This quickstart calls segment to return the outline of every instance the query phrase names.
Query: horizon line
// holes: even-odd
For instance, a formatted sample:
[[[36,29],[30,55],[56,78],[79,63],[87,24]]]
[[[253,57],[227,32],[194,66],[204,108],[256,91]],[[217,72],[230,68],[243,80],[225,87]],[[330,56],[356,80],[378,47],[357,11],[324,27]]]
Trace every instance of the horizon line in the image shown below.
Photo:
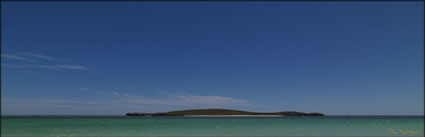
[[[125,114],[121,115],[102,115],[104,114],[96,115],[77,115],[71,114],[73,115],[59,114],[60,115],[56,114],[51,114],[53,115],[48,114],[38,115],[40,114],[23,115],[17,114],[19,115],[0,115],[0,116],[4,117],[2,116],[124,116],[128,117]],[[425,116],[425,115],[394,115],[388,114],[390,115],[325,115],[325,117],[328,116]],[[287,117],[306,117],[304,116],[284,116]],[[179,116],[164,116],[167,117],[181,117]],[[162,116],[157,116],[160,117]],[[212,116],[214,116],[213,114]]]

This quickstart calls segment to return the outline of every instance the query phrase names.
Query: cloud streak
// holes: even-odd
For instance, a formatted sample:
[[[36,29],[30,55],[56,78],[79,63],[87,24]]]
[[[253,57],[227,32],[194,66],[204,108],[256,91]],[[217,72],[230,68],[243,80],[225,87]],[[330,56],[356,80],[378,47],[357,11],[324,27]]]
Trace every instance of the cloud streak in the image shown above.
[[[13,68],[24,68],[26,67],[22,65],[10,64],[5,63],[1,64],[1,66]]]
[[[26,56],[40,59],[49,60],[53,61],[57,60],[57,59],[53,57],[40,54],[33,53],[29,52],[18,52],[20,53],[16,53],[22,56]]]
[[[35,60],[20,56],[16,55],[8,54],[1,54],[1,58],[10,59],[22,61],[33,62],[35,62]]]
[[[24,68],[40,68],[54,70],[86,70],[84,71],[90,70],[90,69],[84,66],[76,65],[28,65],[12,64],[8,64],[4,63],[6,64],[1,64],[1,66],[5,67],[21,69]]]
[[[141,96],[130,95],[128,94],[124,94],[117,92],[103,92],[103,95],[109,96],[114,98],[123,102],[140,105],[152,105],[175,106],[207,106],[211,107],[226,106],[246,106],[250,105],[246,100],[231,98],[232,97],[216,96],[203,96],[189,95],[169,94],[164,97],[160,98],[156,98]]]
[[[116,92],[111,92],[93,91],[86,88],[82,88],[79,90],[88,93],[95,93],[97,98],[87,98],[59,99],[39,98],[41,99],[5,98],[2,101],[2,107],[4,107],[6,113],[23,113],[27,111],[33,113],[38,110],[43,110],[39,113],[44,113],[48,110],[55,112],[66,114],[80,114],[95,113],[107,111],[114,111],[114,114],[122,114],[126,112],[139,111],[145,111],[143,112],[151,111],[155,112],[168,111],[178,108],[200,108],[223,107],[233,107],[250,106],[250,104],[245,100],[221,96],[205,96],[172,94],[157,98],[141,96],[137,96]],[[79,113],[73,112],[66,112],[69,110],[76,110],[80,111]]]
[[[237,99],[228,97],[218,96],[204,96],[186,95],[187,96],[179,95],[175,95],[178,99],[183,100],[181,101],[185,104],[202,105],[219,106],[226,105],[245,106],[249,105],[249,103],[245,100]]]
[[[43,68],[55,70],[91,70],[88,68],[83,66],[75,65],[35,65],[32,67],[39,68]]]
[[[57,59],[53,57],[45,55],[28,52],[19,52],[16,54],[1,54],[1,57],[5,59],[19,60],[22,61],[30,62],[32,63],[16,64],[11,64],[9,63],[1,64],[2,67],[6,67],[18,69],[31,68],[39,68],[53,70],[83,70],[85,71],[90,70],[89,68],[84,66],[78,65],[60,64],[56,63],[52,64],[52,63],[47,64],[33,63],[35,62],[39,59],[46,61],[57,61]]]

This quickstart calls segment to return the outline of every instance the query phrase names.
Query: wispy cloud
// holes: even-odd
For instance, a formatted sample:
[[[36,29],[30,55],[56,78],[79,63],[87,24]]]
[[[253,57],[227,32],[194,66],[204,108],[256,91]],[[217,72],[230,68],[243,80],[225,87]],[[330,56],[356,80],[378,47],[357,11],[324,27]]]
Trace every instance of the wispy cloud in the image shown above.
[[[12,64],[2,63],[1,66],[13,68],[24,68],[26,67],[22,65]]]
[[[34,65],[33,67],[39,68],[43,68],[55,70],[91,70],[88,68],[83,66],[75,65]]]
[[[22,68],[41,68],[53,70],[86,70],[84,71],[90,70],[90,69],[84,66],[76,65],[25,65],[15,64],[11,64],[3,63],[5,64],[1,64],[1,66],[5,67],[21,69]]]
[[[181,95],[175,95],[176,97],[180,99],[186,104],[193,104],[208,105],[217,106],[226,105],[245,106],[250,104],[245,100],[237,99],[228,97],[218,96],[204,96],[186,95],[187,96]]]
[[[54,70],[90,70],[89,68],[84,66],[78,65],[61,64],[55,63],[43,63],[45,64],[35,63],[38,59],[39,59],[46,61],[56,61],[59,59],[49,56],[35,53],[27,52],[19,52],[15,54],[1,54],[2,58],[15,60],[28,61],[26,62],[28,63],[14,64],[7,63],[5,64],[1,64],[2,66],[12,68],[18,69],[31,68],[40,68]],[[30,63],[27,62],[32,62]]]
[[[6,59],[10,59],[22,61],[33,62],[35,62],[35,60],[28,58],[16,55],[8,54],[1,54],[1,57]]]
[[[209,106],[213,107],[224,106],[246,106],[250,104],[245,100],[232,98],[231,97],[217,96],[203,96],[189,95],[169,94],[165,97],[159,98],[154,98],[142,96],[138,96],[126,94],[124,94],[117,92],[111,92],[109,93],[120,100],[130,103],[142,105],[156,105],[177,106],[196,106],[194,105],[203,106]]]
[[[18,52],[17,54],[22,56],[26,56],[40,59],[49,60],[54,61],[58,59],[55,58],[50,56],[39,54],[28,52]]]
[[[8,98],[3,99],[2,102],[5,108],[10,111],[21,112],[29,110],[38,110],[51,109],[52,111],[63,112],[72,108],[74,110],[81,110],[85,109],[92,112],[94,108],[98,111],[113,111],[121,113],[135,111],[168,111],[172,108],[198,108],[221,107],[236,107],[251,106],[246,100],[222,96],[208,96],[186,95],[172,94],[161,97],[151,97],[132,95],[115,91],[110,92],[91,90],[85,88],[81,88],[80,91],[85,91],[88,93],[93,93],[101,96],[69,99],[52,99],[46,98],[38,99]],[[87,112],[80,112],[81,115]]]

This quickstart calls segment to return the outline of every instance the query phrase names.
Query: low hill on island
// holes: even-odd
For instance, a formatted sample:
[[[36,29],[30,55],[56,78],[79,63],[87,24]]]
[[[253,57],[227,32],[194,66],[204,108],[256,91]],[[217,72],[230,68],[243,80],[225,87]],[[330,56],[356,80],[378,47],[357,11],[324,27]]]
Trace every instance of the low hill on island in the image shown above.
[[[236,110],[224,109],[193,109],[189,110],[171,111],[170,112],[162,113],[148,113],[138,112],[128,113],[125,115],[130,116],[207,116],[209,115],[214,116],[214,115],[218,116],[218,115],[222,116],[243,115],[251,115],[255,116],[264,115],[271,115],[292,116],[324,116],[324,114],[315,112],[316,113],[308,113],[292,111],[278,112],[252,112]]]

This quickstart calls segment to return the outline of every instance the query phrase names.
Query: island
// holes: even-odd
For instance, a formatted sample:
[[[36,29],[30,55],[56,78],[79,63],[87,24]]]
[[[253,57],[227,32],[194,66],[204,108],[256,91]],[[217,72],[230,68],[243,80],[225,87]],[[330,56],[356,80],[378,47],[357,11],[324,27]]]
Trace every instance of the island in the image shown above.
[[[126,113],[126,116],[324,116],[324,114],[316,112],[310,113],[298,112],[294,111],[274,112],[252,112],[236,110],[224,109],[191,109],[189,110],[183,110],[166,112],[152,113],[134,112]]]

